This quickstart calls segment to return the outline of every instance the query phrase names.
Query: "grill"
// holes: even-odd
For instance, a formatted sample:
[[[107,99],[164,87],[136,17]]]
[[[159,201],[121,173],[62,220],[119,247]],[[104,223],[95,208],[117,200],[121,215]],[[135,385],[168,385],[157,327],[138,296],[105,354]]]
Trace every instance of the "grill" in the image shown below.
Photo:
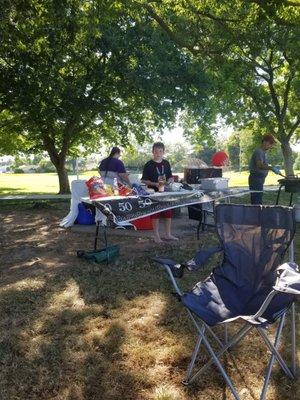
[[[277,180],[280,185],[285,187],[285,191],[291,193],[295,193],[300,192],[300,177],[294,176],[292,177],[288,177],[281,179]]]
[[[218,168],[210,167],[212,168],[207,167],[209,168],[185,168],[184,171],[184,181],[189,184],[200,184],[202,179],[211,178],[222,177],[222,168]]]
[[[281,190],[284,186],[286,192],[290,193],[290,201],[289,205],[291,206],[292,205],[293,195],[295,193],[300,193],[300,177],[296,176],[288,176],[278,180],[278,182],[280,185],[278,191],[276,202],[276,205],[279,204],[279,201]]]

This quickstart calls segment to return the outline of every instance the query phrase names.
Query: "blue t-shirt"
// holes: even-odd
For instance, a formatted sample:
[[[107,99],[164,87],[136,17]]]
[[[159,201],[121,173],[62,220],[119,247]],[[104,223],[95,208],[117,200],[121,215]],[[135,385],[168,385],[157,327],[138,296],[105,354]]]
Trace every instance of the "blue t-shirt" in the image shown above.
[[[126,173],[126,170],[124,165],[122,161],[114,157],[109,158],[109,157],[103,160],[102,160],[99,166],[100,175],[103,180],[105,184],[113,185],[116,177],[117,181],[121,181],[120,180],[119,174]]]
[[[109,158],[109,157],[102,160],[99,167],[100,171],[107,172],[105,171],[121,173],[126,173],[126,170],[124,165],[122,161],[114,157]]]
[[[262,148],[257,148],[252,155],[252,156],[250,160],[249,167],[250,173],[259,174],[257,175],[267,176],[268,172],[268,170],[258,168],[256,164],[257,161],[261,161],[262,163],[267,165],[268,163],[268,161],[266,153]]]

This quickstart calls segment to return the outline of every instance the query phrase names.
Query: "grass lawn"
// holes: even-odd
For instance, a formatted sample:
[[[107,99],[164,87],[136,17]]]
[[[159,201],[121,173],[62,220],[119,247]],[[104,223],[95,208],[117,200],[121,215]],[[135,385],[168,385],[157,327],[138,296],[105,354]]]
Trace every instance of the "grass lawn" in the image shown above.
[[[40,194],[54,194],[58,193],[58,179],[56,173],[49,173],[39,174],[36,173],[32,174],[0,174],[0,195]],[[247,170],[242,172],[225,172],[223,176],[230,178],[229,184],[231,187],[238,186],[248,186],[248,174]],[[266,185],[277,185],[278,176],[270,172],[266,180]],[[94,175],[97,175],[97,170],[93,171],[88,171],[79,175],[82,180]],[[70,181],[76,179],[76,175],[70,175],[69,177]],[[297,171],[300,175],[300,171]]]
[[[177,244],[157,246],[150,239],[138,237],[114,236],[113,231],[109,235],[109,242],[120,244],[121,254],[117,261],[108,266],[90,263],[76,257],[76,250],[92,247],[93,236],[59,228],[58,222],[68,211],[68,203],[46,204],[37,207],[21,204],[1,209],[2,223],[0,229],[0,240],[2,245],[0,269],[0,400],[233,400],[217,370],[213,367],[189,387],[181,385],[195,341],[195,330],[184,309],[171,293],[172,288],[164,271],[150,261],[156,255],[175,258],[181,261],[190,259],[199,247],[211,246],[218,241],[213,231],[203,234],[197,242],[194,229]],[[226,369],[241,395],[241,400],[258,400],[268,354],[259,337],[253,333],[235,347],[225,359]],[[267,400],[290,400],[300,398],[300,382],[288,379],[275,364]],[[203,271],[183,277],[181,284],[185,290],[207,275],[218,259],[214,258]],[[285,355],[289,355],[290,337],[285,331],[281,343],[281,349]],[[296,243],[296,261],[300,262],[299,228]],[[274,194],[268,193],[265,197],[266,202],[274,203]],[[199,362],[203,362],[208,357],[202,351]],[[239,327],[235,324],[231,325],[230,334]],[[222,327],[218,331],[222,335]]]
[[[59,189],[58,182],[58,177],[56,173],[32,173],[30,174],[0,174],[0,195],[43,194],[57,194]],[[80,178],[83,179],[97,173],[96,171],[92,171],[80,175]],[[75,175],[69,175],[70,182],[78,177]]]

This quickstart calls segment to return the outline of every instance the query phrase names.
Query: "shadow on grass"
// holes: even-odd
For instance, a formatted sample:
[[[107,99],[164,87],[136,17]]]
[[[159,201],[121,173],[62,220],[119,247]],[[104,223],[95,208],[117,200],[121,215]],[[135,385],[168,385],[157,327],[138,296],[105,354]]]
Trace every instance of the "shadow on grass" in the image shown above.
[[[12,194],[16,194],[18,195],[22,194],[22,191],[26,189],[24,188],[17,187],[19,188],[11,187],[5,187],[1,186],[0,189],[0,196],[7,196]]]
[[[188,239],[176,246],[152,247],[138,252],[138,244],[109,266],[93,264],[76,259],[74,249],[77,244],[73,236],[67,233],[58,238],[56,234],[51,237],[50,232],[44,239],[48,250],[53,248],[53,260],[57,263],[61,257],[61,268],[53,272],[53,276],[46,275],[47,267],[42,261],[32,269],[24,266],[22,272],[27,273],[27,281],[21,282],[12,269],[9,281],[12,287],[2,287],[0,298],[1,319],[0,324],[0,362],[2,366],[0,374],[0,397],[4,400],[30,399],[35,400],[47,399],[64,400],[112,400],[163,399],[163,397],[153,397],[152,392],[158,385],[165,382],[181,388],[180,381],[184,377],[196,336],[183,308],[170,293],[172,289],[163,270],[149,260],[153,256],[158,255],[171,257],[180,261],[190,259],[197,247],[207,244],[211,245],[216,239],[212,233],[201,236],[200,242]],[[141,365],[131,363],[132,368],[127,367],[128,358],[133,357],[126,347],[128,339],[127,323],[132,324],[130,310],[137,307],[140,320],[151,306],[151,298],[156,295],[163,298],[164,307],[157,318],[157,323],[144,328],[142,324],[132,328],[136,333],[135,340],[145,347],[153,337],[147,333],[157,329],[157,337],[149,346],[164,351],[165,347],[159,340],[171,337],[172,342],[168,345],[170,354],[163,361],[169,372],[165,375],[157,374],[155,380],[148,378],[145,372],[154,368],[155,358],[146,365],[146,353]],[[264,374],[258,357],[264,357],[265,349],[258,339],[253,341],[252,337],[244,340],[252,345],[251,350],[241,345],[234,354],[234,363],[229,356],[226,365],[238,386],[247,388],[250,398],[256,399],[253,393],[247,367],[251,368],[251,376]],[[182,389],[183,397],[164,397],[172,400],[176,398],[194,400],[208,398],[222,400],[231,398],[217,369],[213,368],[188,388]],[[281,373],[276,371],[272,385],[278,399],[292,399],[300,388]],[[24,220],[23,226],[17,227],[15,232],[19,243],[12,240],[10,248],[14,254],[20,246],[34,246],[29,225],[33,217],[29,214]],[[207,276],[216,261],[212,261],[208,267],[197,275],[184,278],[183,289],[189,288],[197,281]],[[52,217],[44,218],[43,210],[38,225],[49,226]],[[21,229],[26,230],[25,239],[21,241]],[[208,358],[201,353],[201,362]],[[141,299],[142,307],[136,302]],[[283,341],[289,346],[288,338]],[[256,358],[252,360],[253,351]],[[297,258],[300,252],[296,249]]]
[[[65,275],[65,279],[53,278],[44,284],[31,282],[32,288],[7,289],[0,295],[1,317],[1,324],[0,359],[5,368],[1,368],[0,379],[0,394],[2,400],[19,399],[84,399],[88,400],[99,399],[136,399],[136,380],[133,373],[125,369],[122,364],[124,357],[121,352],[121,348],[125,335],[125,330],[119,323],[107,320],[106,312],[102,313],[100,307],[80,307],[73,309],[68,303],[68,299],[64,300],[65,304],[54,306],[57,301],[57,297],[66,290],[66,283],[70,277]]]

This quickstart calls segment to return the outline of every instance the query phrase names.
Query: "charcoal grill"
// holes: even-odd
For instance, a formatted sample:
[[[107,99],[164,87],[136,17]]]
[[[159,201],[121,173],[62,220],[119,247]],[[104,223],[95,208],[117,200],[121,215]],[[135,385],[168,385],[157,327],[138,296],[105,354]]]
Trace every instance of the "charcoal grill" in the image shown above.
[[[222,168],[209,167],[207,168],[185,168],[184,171],[184,181],[189,184],[200,184],[202,179],[211,178],[222,177]]]
[[[289,177],[284,177],[283,179],[279,179],[278,182],[280,186],[279,187],[277,195],[276,205],[278,205],[280,195],[282,188],[285,188],[285,192],[291,193],[290,194],[290,207],[292,204],[293,194],[296,193],[300,193],[300,177],[296,176],[291,176]]]

